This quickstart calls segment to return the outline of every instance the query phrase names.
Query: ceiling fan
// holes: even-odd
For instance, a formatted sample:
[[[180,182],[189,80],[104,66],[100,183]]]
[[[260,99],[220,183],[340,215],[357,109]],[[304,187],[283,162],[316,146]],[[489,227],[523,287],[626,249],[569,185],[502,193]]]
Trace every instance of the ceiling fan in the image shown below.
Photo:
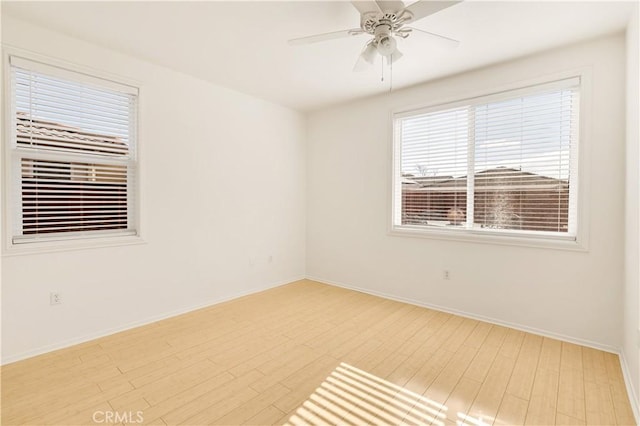
[[[364,70],[373,64],[378,54],[387,59],[388,63],[393,63],[403,56],[397,46],[396,37],[405,39],[414,31],[424,34],[452,46],[457,46],[459,41],[442,35],[411,27],[406,25],[417,21],[458,3],[463,0],[443,1],[419,0],[406,7],[401,0],[359,0],[350,2],[360,12],[360,28],[356,28],[297,38],[289,40],[289,44],[294,45],[313,43],[327,40],[366,34],[373,36],[365,45],[354,68],[354,72]]]

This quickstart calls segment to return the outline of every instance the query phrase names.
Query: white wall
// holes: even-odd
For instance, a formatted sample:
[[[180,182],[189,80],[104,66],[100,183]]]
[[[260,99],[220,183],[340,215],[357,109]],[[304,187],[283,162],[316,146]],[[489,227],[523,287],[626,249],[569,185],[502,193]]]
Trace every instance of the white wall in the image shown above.
[[[633,388],[631,398],[636,398],[636,407],[640,407],[640,258],[640,133],[639,128],[640,108],[640,92],[639,81],[640,77],[639,56],[640,49],[638,28],[639,22],[639,8],[637,4],[627,29],[626,45],[627,53],[627,92],[626,178],[625,256],[625,282],[623,298],[624,328],[622,350],[629,373]]]
[[[623,272],[625,77],[625,48],[623,35],[616,35],[481,69],[392,93],[323,110],[310,115],[308,125],[307,170],[307,276],[325,281],[496,320],[617,351],[621,343],[621,313]],[[454,98],[463,98],[478,92],[579,67],[589,67],[592,72],[592,100],[589,110],[588,134],[584,136],[590,150],[591,164],[583,164],[590,170],[590,247],[588,252],[566,251],[392,236],[387,234],[390,208],[390,115],[392,110]],[[442,280],[442,270],[451,270],[451,280]]]
[[[146,244],[130,246],[2,257],[2,359],[6,362],[48,349],[169,314],[301,278],[305,268],[305,120],[301,114],[194,78],[24,23],[3,15],[2,26],[4,43],[141,82],[140,123],[142,222]],[[60,306],[49,306],[49,291],[60,291],[64,300]],[[254,267],[249,265],[249,257],[255,257]]]
[[[2,313],[2,302],[1,304],[2,296],[1,284],[2,270],[2,263],[0,260],[0,364],[1,362],[1,356],[3,348],[2,341],[2,329],[1,325]],[[0,83],[0,105],[4,97],[4,85]],[[3,31],[2,19],[0,19],[0,44],[1,44],[3,39],[2,36]],[[0,66],[0,82],[4,81],[4,72],[3,67]],[[4,214],[3,210],[0,205],[0,225],[4,219]],[[0,188],[3,188],[4,182],[3,175],[0,171]],[[4,236],[2,226],[0,226],[0,241],[4,241],[2,239]],[[0,18],[2,17],[2,2],[0,2]],[[0,125],[0,134],[2,130],[2,124]],[[3,121],[0,118],[0,124]],[[0,111],[2,111],[2,107],[0,107]],[[0,136],[0,141],[2,140]]]

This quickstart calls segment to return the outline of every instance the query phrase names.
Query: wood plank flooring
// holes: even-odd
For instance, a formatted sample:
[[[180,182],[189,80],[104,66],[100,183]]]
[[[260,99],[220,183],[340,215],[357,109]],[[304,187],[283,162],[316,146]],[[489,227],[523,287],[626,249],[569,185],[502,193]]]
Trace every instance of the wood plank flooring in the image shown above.
[[[596,425],[635,424],[617,355],[474,320],[305,280],[5,366],[1,370],[2,396],[2,424],[167,424],[284,424],[295,426],[310,424],[354,424],[513,425],[592,424]]]

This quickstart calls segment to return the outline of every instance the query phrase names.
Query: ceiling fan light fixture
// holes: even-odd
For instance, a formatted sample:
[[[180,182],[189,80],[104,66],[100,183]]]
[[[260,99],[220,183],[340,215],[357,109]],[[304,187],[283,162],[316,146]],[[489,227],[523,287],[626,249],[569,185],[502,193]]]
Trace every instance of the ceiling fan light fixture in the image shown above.
[[[379,38],[377,44],[377,50],[379,54],[383,56],[387,56],[391,55],[396,51],[397,47],[397,43],[395,39],[390,35],[384,35]]]
[[[372,64],[374,63],[376,56],[377,52],[377,48],[375,44],[376,43],[371,42],[366,46],[361,55],[361,56],[367,63]]]
[[[391,54],[391,55],[387,57],[390,63],[394,63],[402,57],[403,55],[400,51],[396,49],[396,51]]]

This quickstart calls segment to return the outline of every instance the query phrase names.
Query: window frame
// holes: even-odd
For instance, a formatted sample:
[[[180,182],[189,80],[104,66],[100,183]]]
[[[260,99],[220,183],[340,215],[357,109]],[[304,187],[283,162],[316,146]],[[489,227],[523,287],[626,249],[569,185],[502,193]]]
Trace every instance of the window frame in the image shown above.
[[[102,71],[13,47],[4,45],[2,49],[2,80],[3,98],[2,107],[4,112],[1,116],[3,129],[2,136],[2,164],[4,168],[2,175],[2,215],[2,256],[16,255],[129,245],[145,243],[142,232],[141,216],[140,165],[141,140],[140,123],[140,101],[142,90],[140,82],[127,78]],[[87,82],[100,81],[106,89],[112,84],[116,87],[128,87],[137,93],[136,106],[133,126],[134,138],[134,155],[127,163],[135,168],[135,177],[130,184],[132,195],[128,201],[128,208],[134,210],[128,215],[134,222],[135,232],[113,231],[98,232],[94,234],[82,232],[72,232],[30,241],[14,242],[16,223],[21,219],[15,215],[16,201],[14,191],[16,175],[19,171],[13,164],[20,156],[14,152],[13,144],[16,134],[11,84],[11,57],[42,65],[43,69],[55,70],[61,74],[63,78],[69,78],[82,83],[85,77]],[[67,158],[82,162],[88,158],[71,153],[53,153],[51,157]],[[44,154],[42,158],[47,158],[48,154]],[[74,79],[73,74],[79,78]]]
[[[388,235],[399,237],[411,237],[453,241],[578,251],[588,251],[588,240],[589,218],[588,212],[589,198],[589,176],[590,138],[589,127],[591,96],[591,66],[540,77],[508,83],[501,86],[496,86],[474,92],[462,92],[446,98],[436,99],[431,102],[399,108],[390,111],[390,150],[391,164],[390,171]],[[494,102],[515,97],[534,94],[561,81],[578,78],[579,102],[577,157],[569,161],[577,161],[577,181],[570,182],[573,195],[577,197],[576,208],[576,236],[543,234],[535,231],[511,230],[469,229],[429,227],[399,224],[402,210],[401,148],[400,131],[397,121],[403,117],[453,108],[465,105]]]

